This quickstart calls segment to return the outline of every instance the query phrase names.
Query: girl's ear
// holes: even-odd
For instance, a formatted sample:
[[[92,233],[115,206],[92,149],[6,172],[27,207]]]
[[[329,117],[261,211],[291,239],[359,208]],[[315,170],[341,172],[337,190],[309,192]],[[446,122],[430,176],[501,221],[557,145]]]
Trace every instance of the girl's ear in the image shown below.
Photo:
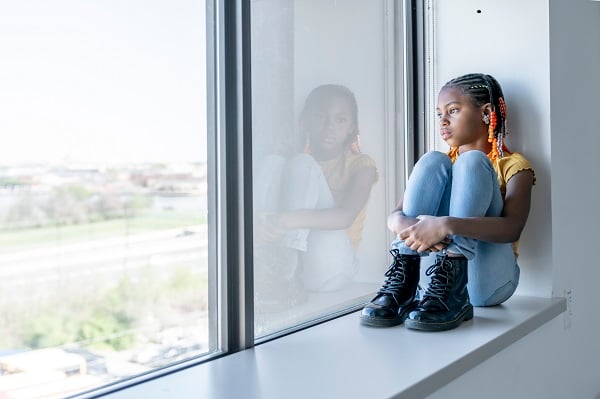
[[[355,134],[352,135],[352,141],[350,145],[351,151],[352,153],[356,155],[361,153],[360,142],[360,132],[357,130],[355,130]]]
[[[481,110],[483,114],[482,116],[486,116],[489,117],[493,111],[493,107],[491,103],[487,103],[481,106]]]

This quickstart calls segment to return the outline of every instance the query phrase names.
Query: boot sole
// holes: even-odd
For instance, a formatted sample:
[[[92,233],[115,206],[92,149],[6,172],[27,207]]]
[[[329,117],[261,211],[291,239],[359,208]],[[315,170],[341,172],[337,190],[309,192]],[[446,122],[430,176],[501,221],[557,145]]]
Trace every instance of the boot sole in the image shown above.
[[[393,319],[385,318],[379,318],[364,316],[360,315],[360,323],[363,325],[375,327],[390,327],[402,324],[407,318],[409,313],[413,310],[418,306],[418,302],[414,302],[412,306],[408,307],[402,314],[397,317]]]
[[[379,319],[367,317],[360,317],[360,322],[362,325],[376,327],[390,327],[402,324],[406,320],[407,315],[405,315],[401,318],[391,319]]]
[[[474,315],[473,308],[472,306],[462,311],[454,320],[443,322],[426,322],[408,319],[405,320],[405,326],[410,329],[425,331],[443,331],[453,329],[459,326],[463,321],[467,321],[472,319]]]

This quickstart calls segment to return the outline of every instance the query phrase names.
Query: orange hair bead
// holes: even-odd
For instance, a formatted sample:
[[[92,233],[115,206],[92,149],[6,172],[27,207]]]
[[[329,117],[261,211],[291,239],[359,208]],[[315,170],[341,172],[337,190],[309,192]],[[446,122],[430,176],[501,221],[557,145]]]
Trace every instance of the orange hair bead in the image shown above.
[[[458,155],[459,148],[457,147],[453,147],[449,150],[448,155],[451,159],[454,162],[458,156],[459,154]]]
[[[493,112],[490,115],[490,121],[488,131],[488,142],[492,143],[495,137],[495,130],[497,123],[497,119],[495,111],[491,111]]]
[[[494,138],[493,141],[492,149],[487,155],[491,162],[494,163],[499,157],[498,146],[498,142],[496,138]],[[452,147],[448,152],[447,154],[451,159],[453,163],[456,160],[459,155],[459,148],[457,147]]]
[[[357,133],[353,141],[350,146],[351,152],[356,155],[359,154],[361,154],[360,141],[360,134]]]
[[[506,105],[504,100],[503,97],[500,97],[499,100],[499,105],[501,113],[502,116],[505,121],[507,116],[506,109]]]
[[[493,163],[499,158],[498,143],[498,142],[497,138],[494,137],[492,141],[492,150],[487,154],[489,159]]]

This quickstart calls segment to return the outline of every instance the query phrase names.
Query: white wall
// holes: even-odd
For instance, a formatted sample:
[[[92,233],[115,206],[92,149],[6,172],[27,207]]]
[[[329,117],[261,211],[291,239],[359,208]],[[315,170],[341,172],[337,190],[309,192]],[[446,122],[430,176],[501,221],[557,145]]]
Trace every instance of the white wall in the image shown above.
[[[552,261],[550,247],[552,239],[552,224],[548,216],[551,212],[550,195],[550,111],[548,51],[548,0],[505,0],[501,2],[492,2],[484,0],[454,0],[435,2],[435,31],[434,68],[436,75],[436,92],[450,79],[470,72],[480,72],[493,75],[502,85],[507,105],[507,144],[512,150],[522,152],[533,165],[538,179],[533,191],[533,205],[526,227],[521,238],[519,263],[521,267],[521,280],[517,294],[550,297],[552,284]],[[435,131],[435,140],[437,147],[446,150],[447,146]]]
[[[600,223],[598,207],[600,200],[599,178],[600,162],[597,151],[600,147],[599,121],[600,109],[600,3],[587,0],[539,0],[524,2],[510,0],[495,6],[504,10],[485,29],[500,31],[508,59],[515,50],[523,60],[507,61],[495,68],[501,81],[527,77],[527,83],[515,80],[507,85],[508,102],[521,101],[538,122],[524,123],[531,116],[519,110],[519,120],[528,127],[527,133],[536,139],[522,138],[527,156],[535,150],[544,154],[552,142],[551,156],[536,160],[536,167],[542,171],[540,178],[552,177],[551,207],[531,220],[522,244],[535,243],[535,251],[528,250],[525,279],[526,291],[545,293],[550,278],[553,295],[558,296],[568,289],[573,292],[572,316],[559,317],[430,396],[434,399],[463,398],[596,398],[600,390],[600,344],[597,337],[600,330],[599,292],[600,266],[594,256]],[[453,25],[464,32],[460,35],[480,43],[486,31],[473,32],[472,15],[457,11]],[[473,0],[458,3],[461,9],[484,7],[484,2]],[[536,191],[536,207],[546,202],[537,186]],[[454,30],[444,30],[446,45],[457,46],[448,41]],[[520,52],[523,46],[531,49],[536,57]]]
[[[600,187],[600,160],[598,156],[600,145],[600,99],[600,3],[586,1],[550,0],[550,36],[552,152],[552,174],[553,178],[552,201],[553,238],[554,292],[560,296],[567,288],[573,291],[573,299],[571,328],[562,336],[555,336],[555,345],[564,345],[565,356],[563,361],[567,383],[577,394],[570,397],[593,397],[600,392],[600,344],[597,339],[600,328],[599,294],[600,266],[593,255],[598,246],[598,231],[600,224]]]

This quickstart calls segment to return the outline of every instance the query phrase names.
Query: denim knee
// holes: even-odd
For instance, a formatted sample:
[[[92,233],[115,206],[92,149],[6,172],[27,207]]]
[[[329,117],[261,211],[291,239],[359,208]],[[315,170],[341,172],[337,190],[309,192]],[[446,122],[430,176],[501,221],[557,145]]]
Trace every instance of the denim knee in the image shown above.
[[[431,151],[426,153],[418,160],[417,165],[421,163],[421,166],[437,166],[441,165],[451,169],[452,166],[452,162],[449,156],[443,152],[437,151]]]
[[[455,173],[461,170],[471,171],[483,167],[484,169],[493,170],[492,164],[488,157],[484,152],[477,150],[472,150],[463,153],[456,159],[453,166],[453,170]]]
[[[293,156],[289,161],[290,167],[295,168],[309,168],[314,166],[318,167],[317,163],[313,156],[309,154],[300,153]]]
[[[406,216],[413,217],[420,215],[434,215],[447,214],[447,210],[449,199],[449,188],[451,187],[452,175],[452,163],[450,159],[446,154],[436,151],[431,151],[422,156],[414,167],[408,180],[404,194],[403,203],[403,210]]]

